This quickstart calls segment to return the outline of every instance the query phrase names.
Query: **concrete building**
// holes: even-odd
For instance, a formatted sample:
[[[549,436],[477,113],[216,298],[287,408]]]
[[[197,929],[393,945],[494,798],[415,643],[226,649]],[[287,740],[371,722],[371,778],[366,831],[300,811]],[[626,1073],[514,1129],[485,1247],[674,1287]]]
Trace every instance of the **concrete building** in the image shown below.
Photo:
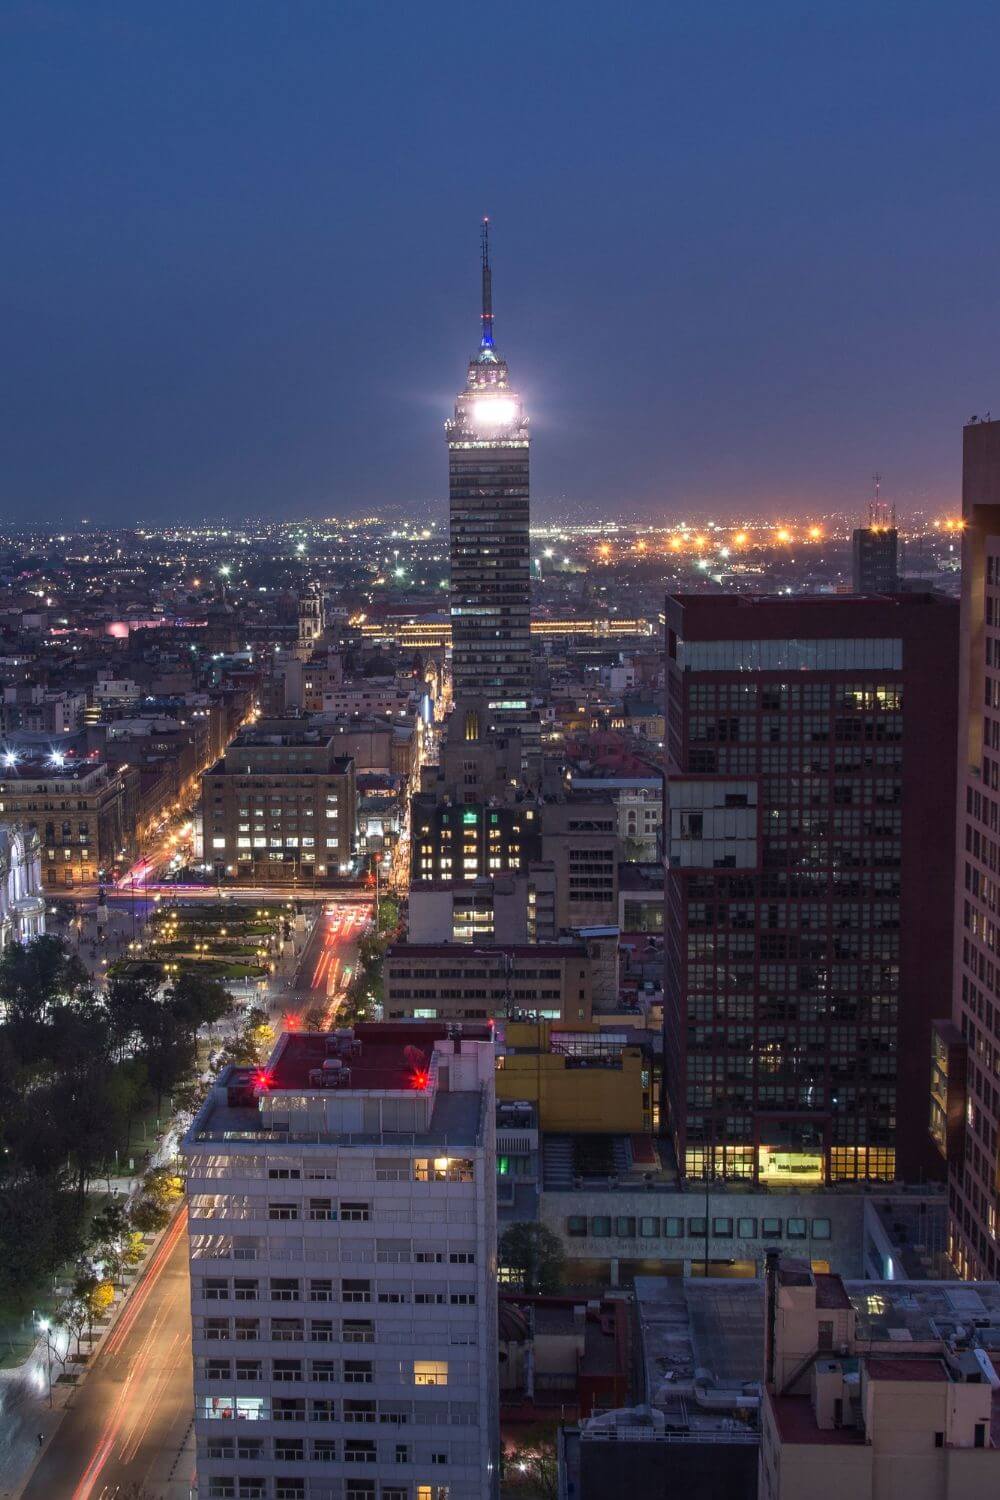
[[[265,1070],[229,1068],[220,1076],[182,1143],[187,1164],[198,1500],[252,1494],[313,1500],[480,1500],[498,1493],[498,1420],[495,1138],[492,1045],[487,1041],[444,1039],[441,1028],[361,1026],[353,1033],[283,1035]]]
[[[125,870],[137,852],[136,836],[139,810],[139,773],[127,764],[113,770],[101,760],[62,755],[56,752],[45,758],[9,751],[0,765],[0,818],[20,823],[39,837],[43,886],[48,890],[69,889],[111,879]]]
[[[482,801],[457,802],[423,791],[411,799],[410,831],[411,845],[411,882],[414,886],[424,883],[468,882],[522,870],[543,857],[538,806],[526,801],[505,804]]]
[[[637,1276],[635,1288],[643,1403],[599,1415],[559,1434],[559,1500],[597,1500],[622,1490],[661,1500],[687,1494],[729,1500],[837,1500],[844,1496],[878,1500],[914,1495],[922,1500],[991,1496],[997,1492],[1000,1454],[995,1444],[1000,1428],[1000,1288],[993,1282],[964,1287],[954,1282],[848,1279],[772,1253],[764,1282]]]
[[[681,596],[667,599],[668,812],[665,935],[665,1056],[671,1131],[679,1161],[688,1178],[737,1178],[802,1185],[855,1179],[918,1180],[941,1170],[926,1142],[931,1022],[951,976],[955,700],[951,692],[958,652],[957,607],[940,595],[901,594],[880,599]]]
[[[651,1045],[604,1032],[586,1020],[567,1017],[558,1020],[498,1022],[497,1099],[513,1104],[524,1102],[534,1106],[539,1127],[546,1132],[638,1134],[651,1131],[653,1124]]]
[[[806,1262],[781,1260],[777,1251],[769,1253],[764,1292],[765,1365],[761,1409],[759,1500],[833,1500],[846,1494],[872,1500],[880,1496],[911,1496],[918,1500],[947,1500],[955,1494],[985,1500],[1000,1488],[1000,1287],[991,1282],[972,1288],[844,1282],[839,1276],[814,1274]]]
[[[461,706],[467,699],[483,700],[499,722],[527,723],[530,704],[529,434],[520,399],[510,387],[507,364],[494,347],[491,270],[484,222],[482,265],[482,331],[479,351],[469,364],[466,388],[457,396],[453,418],[446,425],[449,458],[452,668],[454,701]]]
[[[951,990],[951,1024],[936,1028],[932,1128],[948,1157],[954,1263],[963,1275],[975,1278],[1000,1274],[1000,1192],[998,1188],[998,1143],[1000,1139],[1000,966],[996,918],[998,861],[1000,857],[1000,494],[1000,421],[972,423],[964,429],[961,636],[956,865],[954,877],[954,972]]]
[[[856,528],[852,536],[852,586],[855,594],[870,595],[894,594],[900,590],[898,562],[898,536],[894,516],[887,507],[876,501],[870,509],[868,525]]]
[[[664,779],[662,773],[654,774],[651,766],[649,775],[642,775],[610,772],[602,775],[573,770],[571,782],[574,791],[580,793],[600,791],[610,793],[614,799],[618,815],[618,835],[626,859],[631,862],[652,862],[662,859],[662,820],[664,796]]]
[[[532,864],[524,871],[448,883],[421,882],[410,886],[408,914],[408,937],[413,944],[458,942],[507,946],[535,942],[555,942],[555,877],[550,865]]]
[[[593,989],[593,961],[584,942],[565,941],[554,943],[530,943],[511,947],[470,945],[463,943],[395,943],[387,950],[384,963],[385,1015],[389,1021],[406,1018],[459,1021],[521,1016],[567,1022],[590,1021]]]
[[[264,720],[240,732],[217,763],[202,778],[202,810],[205,858],[223,877],[248,883],[327,882],[350,869],[356,828],[356,791],[354,761],[341,755],[338,736],[308,720]]]
[[[616,925],[618,916],[618,865],[621,853],[618,832],[618,815],[613,795],[609,793],[572,791],[564,796],[546,799],[542,811],[541,858],[552,865],[555,873],[557,927],[568,929],[599,925]]]

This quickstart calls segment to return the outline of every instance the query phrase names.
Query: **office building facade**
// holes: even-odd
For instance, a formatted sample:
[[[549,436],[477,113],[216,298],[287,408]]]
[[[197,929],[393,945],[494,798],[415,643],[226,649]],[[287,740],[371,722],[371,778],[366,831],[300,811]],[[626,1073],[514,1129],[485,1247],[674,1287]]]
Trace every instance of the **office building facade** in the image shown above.
[[[412,1025],[359,1027],[355,1032],[283,1035],[265,1070],[227,1068],[182,1143],[187,1164],[198,1500],[252,1495],[275,1500],[477,1500],[496,1495],[498,1483],[498,1363],[496,1297],[496,1172],[492,1043]]]
[[[935,1033],[935,1085],[931,1105],[932,1127],[938,1121],[937,1140],[949,1157],[951,1259],[965,1278],[996,1277],[1000,1272],[1000,1194],[998,1190],[1000,1127],[1000,966],[997,908],[1000,853],[1000,421],[973,423],[964,430],[961,639],[956,870],[954,885],[954,969],[951,1025],[943,1024]]]
[[[341,744],[328,728],[311,726],[308,720],[263,720],[239,734],[222,757],[202,778],[202,812],[205,859],[221,878],[259,884],[325,882],[350,871],[356,830],[356,786],[353,760],[340,754]]]
[[[930,1037],[936,999],[950,983],[955,705],[950,689],[957,663],[958,624],[956,604],[937,595],[898,595],[883,599],[678,597],[667,599],[667,785],[664,1027],[669,1119],[679,1161],[689,1177],[739,1178],[784,1185],[860,1179],[917,1179],[941,1169],[926,1137]]]
[[[471,946],[461,943],[403,943],[394,944],[386,952],[384,1010],[387,1021],[410,1017],[435,1020],[488,1021],[503,1016],[571,1022],[590,1021],[592,1008],[593,964],[584,942],[538,943],[507,946]]]
[[[898,533],[894,524],[873,524],[855,529],[852,538],[852,585],[854,593],[866,595],[894,593],[899,590],[898,552]]]

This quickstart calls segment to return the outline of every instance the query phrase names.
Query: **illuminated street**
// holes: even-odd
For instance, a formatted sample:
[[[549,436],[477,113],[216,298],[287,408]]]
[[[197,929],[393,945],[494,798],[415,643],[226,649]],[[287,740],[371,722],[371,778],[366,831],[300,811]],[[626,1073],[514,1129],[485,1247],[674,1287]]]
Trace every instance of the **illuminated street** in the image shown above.
[[[370,921],[371,907],[361,903],[330,900],[318,919],[300,960],[290,993],[277,1003],[286,1024],[294,1026],[300,1024],[306,1012],[320,1005],[324,1007],[323,1025],[334,1026],[340,1002],[352,976],[358,944]]]
[[[193,1453],[181,1454],[190,1430],[193,1404],[186,1226],[186,1214],[183,1210],[171,1225],[119,1319],[76,1392],[55,1435],[22,1495],[30,1500],[111,1500],[128,1484],[137,1484],[157,1495],[184,1495],[193,1469]]]

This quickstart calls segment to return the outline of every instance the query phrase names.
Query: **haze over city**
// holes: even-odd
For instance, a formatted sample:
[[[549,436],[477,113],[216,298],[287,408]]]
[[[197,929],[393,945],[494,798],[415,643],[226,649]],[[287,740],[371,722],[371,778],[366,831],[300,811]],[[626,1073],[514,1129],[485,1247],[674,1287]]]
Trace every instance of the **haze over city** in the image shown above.
[[[319,0],[154,4],[28,0],[0,8],[0,882],[0,1497],[23,1500],[992,1500],[1000,1494],[1000,469],[996,179],[998,14],[977,5],[571,5],[481,7]]]
[[[509,4],[498,10],[441,5],[85,4],[8,4],[0,17],[0,103],[5,210],[0,387],[0,516],[57,522],[357,515],[386,504],[444,517],[439,437],[456,376],[477,332],[477,221],[493,217],[498,347],[510,352],[535,432],[535,514],[702,520],[855,511],[878,468],[901,513],[952,507],[958,491],[955,426],[990,406],[997,303],[994,263],[1000,212],[989,185],[1000,116],[993,69],[1000,19],[992,5],[683,5]]]

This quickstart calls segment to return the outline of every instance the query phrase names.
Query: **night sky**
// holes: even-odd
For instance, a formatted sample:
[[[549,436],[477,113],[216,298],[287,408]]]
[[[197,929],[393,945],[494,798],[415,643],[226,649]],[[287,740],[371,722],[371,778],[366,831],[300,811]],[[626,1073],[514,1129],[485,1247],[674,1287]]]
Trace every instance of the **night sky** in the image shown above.
[[[535,514],[678,520],[760,514],[787,517],[862,504],[875,468],[904,515],[921,506],[940,514],[957,496],[962,422],[1000,404],[1000,13],[996,4],[866,3],[471,3],[275,0],[126,1],[0,0],[0,519],[129,523],[210,517],[359,515],[394,505],[443,515],[447,468],[442,425],[478,338],[478,218],[493,219],[496,338],[532,414]]]

